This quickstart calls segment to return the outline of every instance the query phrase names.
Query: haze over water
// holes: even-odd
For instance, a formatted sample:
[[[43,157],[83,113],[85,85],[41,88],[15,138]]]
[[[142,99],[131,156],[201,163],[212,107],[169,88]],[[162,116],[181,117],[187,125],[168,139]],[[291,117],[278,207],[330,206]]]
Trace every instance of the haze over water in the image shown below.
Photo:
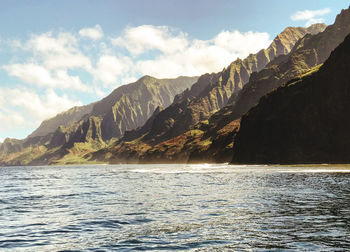
[[[19,167],[0,167],[0,250],[11,251],[16,250],[21,251],[100,250],[198,250],[227,249],[238,250],[243,249],[266,250],[315,250],[330,251],[350,249],[350,169],[346,166],[320,166],[316,167],[268,166],[190,165],[91,165],[85,166]]]

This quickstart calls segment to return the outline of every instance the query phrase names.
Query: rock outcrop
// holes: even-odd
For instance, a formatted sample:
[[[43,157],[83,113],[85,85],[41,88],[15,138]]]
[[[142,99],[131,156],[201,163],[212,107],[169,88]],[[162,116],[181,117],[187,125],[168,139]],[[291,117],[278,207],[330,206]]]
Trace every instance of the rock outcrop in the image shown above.
[[[166,107],[170,105],[176,95],[180,93],[194,84],[199,77],[179,77],[175,79],[159,79],[149,76],[145,76],[134,83],[124,85],[114,90],[110,95],[98,102],[82,107],[76,107],[62,113],[51,119],[44,121],[39,128],[24,140],[6,139],[4,143],[0,145],[0,163],[9,165],[46,164],[54,163],[70,152],[73,159],[68,161],[74,163],[73,154],[81,155],[105,147],[108,142],[123,135],[126,130],[132,130],[144,124],[158,107]],[[55,125],[58,125],[56,129],[52,130]],[[39,151],[34,152],[34,149]]]
[[[94,103],[92,103],[87,105],[74,107],[51,118],[43,121],[39,127],[28,136],[28,138],[32,138],[42,136],[44,136],[57,130],[58,127],[63,126],[67,126],[82,119],[84,115],[90,114],[94,105]]]
[[[257,104],[260,98],[286,82],[308,71],[314,67],[322,63],[328,58],[330,54],[344,39],[350,31],[350,8],[342,11],[336,18],[334,24],[329,26],[322,32],[313,35],[309,34],[300,39],[296,44],[292,50],[288,55],[279,57],[271,62],[261,71],[252,75],[249,81],[239,93],[233,94],[226,108],[223,109],[217,113],[216,117],[221,117],[220,125],[223,126],[228,123],[239,118]]]
[[[191,88],[186,90],[181,94],[176,96],[173,103],[167,108],[160,112],[153,120],[153,124],[150,130],[143,136],[142,141],[153,146],[182,134],[193,129],[195,125],[201,121],[207,120],[213,113],[226,105],[231,96],[238,93],[249,80],[251,74],[260,71],[271,61],[277,57],[289,53],[297,41],[307,34],[314,34],[324,30],[327,25],[321,24],[313,25],[308,28],[296,27],[289,27],[276,37],[268,48],[260,50],[257,54],[251,54],[245,60],[238,59],[230,64],[229,66],[218,73],[206,74],[201,76],[198,80]],[[145,128],[140,128],[140,131],[146,132]],[[143,134],[134,134],[138,137]],[[134,140],[129,137],[127,141]]]
[[[350,69],[350,34],[331,54],[327,60],[321,67],[317,67],[307,74],[291,81],[261,99],[258,105],[249,111],[242,119],[241,128],[235,140],[233,163],[261,163],[265,164],[278,163],[282,164],[299,163],[350,163],[350,157]]]

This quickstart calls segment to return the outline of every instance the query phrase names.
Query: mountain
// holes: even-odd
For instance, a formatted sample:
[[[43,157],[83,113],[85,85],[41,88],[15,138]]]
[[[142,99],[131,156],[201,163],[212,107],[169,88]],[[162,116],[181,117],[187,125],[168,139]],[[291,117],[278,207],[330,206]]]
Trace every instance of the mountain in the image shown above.
[[[249,111],[242,119],[241,128],[235,141],[233,163],[262,163],[266,164],[277,163],[287,164],[292,163],[350,163],[350,157],[350,65],[350,34],[331,54],[324,64],[315,68],[307,74],[294,79],[261,99],[258,105]]]
[[[115,144],[104,149],[98,151],[91,156],[92,160],[109,161],[114,163],[133,162],[198,162],[228,161],[232,154],[232,139],[235,135],[239,127],[239,120],[230,124],[218,131],[207,131],[209,126],[206,120],[217,110],[223,107],[233,93],[237,93],[249,79],[250,73],[261,70],[268,62],[279,56],[289,52],[297,41],[308,33],[314,34],[325,29],[325,24],[317,24],[306,28],[297,28],[289,27],[276,37],[268,48],[260,50],[257,54],[251,54],[245,60],[237,59],[221,72],[202,75],[191,88],[176,96],[173,103],[166,109],[157,111],[147,122],[144,126],[132,131],[126,131],[124,136]],[[224,143],[228,148],[220,149]]]
[[[299,28],[288,27],[274,39],[269,47],[249,56],[245,60],[238,59],[218,73],[205,74],[197,78],[181,77],[172,80],[168,79],[161,80],[146,76],[135,82],[118,88],[105,98],[93,104],[89,111],[70,118],[70,122],[61,124],[56,130],[45,135],[39,134],[31,136],[24,140],[6,139],[0,147],[0,164],[7,165],[69,164],[87,162],[141,162],[145,163],[164,162],[225,162],[231,156],[234,140],[241,126],[240,116],[235,118],[232,114],[234,106],[241,98],[241,93],[256,80],[262,82],[266,79],[278,79],[278,85],[282,84],[282,78],[292,78],[303,73],[309,69],[322,55],[312,46],[328,48],[332,43],[336,44],[348,20],[343,20],[344,25],[332,30],[322,37],[318,35],[329,30],[325,25],[319,24],[306,28]],[[327,40],[329,34],[335,37]],[[262,88],[263,93],[269,88]],[[319,45],[317,39],[322,41]]]
[[[343,41],[345,37],[350,31],[350,8],[342,11],[337,16],[333,25],[328,26],[324,31],[314,35],[310,34],[307,35],[297,42],[295,46],[288,55],[277,58],[271,62],[261,71],[252,75],[248,83],[244,87],[241,92],[235,94],[231,97],[227,107],[218,112],[215,116],[221,118],[220,127],[228,123],[239,118],[257,104],[260,98],[286,82],[308,71],[314,67],[324,62],[329,56],[332,51]]]
[[[91,113],[94,105],[94,103],[93,103],[83,106],[77,106],[70,109],[57,115],[54,117],[43,121],[39,127],[27,137],[31,138],[39,136],[44,136],[50,133],[52,133],[60,126],[66,126],[82,119],[83,116]]]
[[[245,60],[238,59],[218,73],[206,74],[201,76],[195,84],[191,88],[186,90],[181,94],[176,96],[173,103],[167,108],[160,112],[153,120],[153,124],[150,130],[143,136],[142,141],[151,145],[155,145],[193,129],[194,125],[201,121],[206,120],[216,111],[225,106],[232,95],[238,93],[248,81],[252,72],[257,72],[264,68],[270,61],[277,57],[288,53],[299,39],[310,33],[314,34],[325,29],[325,24],[316,24],[308,28],[296,27],[289,27],[276,37],[268,48],[260,50],[257,54],[251,54]],[[146,132],[142,127],[139,131]],[[139,137],[142,134],[134,134]],[[128,141],[133,140],[129,138]]]
[[[95,104],[92,111],[91,116],[101,117],[101,125],[102,137],[104,140],[108,140],[112,138],[118,138],[123,135],[125,131],[133,129],[144,124],[146,121],[153,113],[158,106],[167,107],[171,104],[175,96],[180,93],[185,89],[191,86],[197,79],[197,77],[179,77],[175,79],[157,79],[149,76],[145,76],[133,84],[126,85],[114,91],[108,96]]]
[[[42,123],[40,127],[24,140],[6,139],[0,147],[0,163],[12,165],[16,164],[20,165],[25,164],[44,164],[56,162],[64,156],[71,155],[72,160],[67,160],[70,162],[76,162],[75,156],[80,156],[103,147],[110,141],[115,138],[119,138],[126,130],[131,130],[144,124],[149,117],[153,114],[157,107],[166,107],[170,105],[176,95],[192,85],[199,78],[195,77],[179,77],[175,79],[159,79],[149,76],[145,76],[134,83],[121,86],[113,91],[112,93],[103,99],[93,104],[72,109],[58,115],[57,116]],[[61,124],[53,131],[52,132],[53,125]],[[42,135],[47,131],[47,135]]]

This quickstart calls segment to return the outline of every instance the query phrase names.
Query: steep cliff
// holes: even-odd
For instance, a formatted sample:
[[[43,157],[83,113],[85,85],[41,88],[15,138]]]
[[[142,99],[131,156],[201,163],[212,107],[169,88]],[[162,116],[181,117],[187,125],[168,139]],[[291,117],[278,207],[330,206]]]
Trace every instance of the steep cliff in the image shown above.
[[[86,106],[73,108],[50,119],[42,123],[40,127],[24,140],[7,139],[4,143],[0,145],[0,163],[10,165],[19,164],[45,164],[58,162],[59,159],[68,154],[72,154],[72,159],[68,161],[73,163],[77,161],[73,157],[75,153],[81,156],[106,146],[107,142],[114,138],[118,138],[127,130],[131,130],[143,125],[158,107],[165,107],[170,105],[176,95],[182,92],[196,82],[197,77],[179,77],[175,79],[159,79],[148,76],[145,76],[134,83],[124,85],[116,89],[108,96],[100,101]],[[58,123],[62,123],[53,132],[52,127]],[[33,149],[38,149],[36,155],[33,155]],[[43,132],[49,132],[45,136]],[[20,159],[25,157],[25,161]]]
[[[30,138],[41,136],[44,136],[50,133],[53,133],[60,126],[66,126],[78,121],[82,119],[84,115],[90,114],[94,105],[94,103],[93,103],[83,106],[74,107],[51,118],[43,121],[39,127],[28,136]]]
[[[292,51],[286,56],[279,57],[271,62],[261,71],[252,75],[249,81],[239,93],[233,94],[227,107],[217,113],[216,117],[221,117],[220,125],[222,126],[230,122],[239,118],[251,108],[256,105],[261,97],[270,92],[284,83],[308,71],[314,67],[324,62],[329,56],[332,50],[341,43],[350,31],[350,9],[342,10],[336,18],[334,24],[327,27],[324,31],[314,35],[309,34],[298,41]]]
[[[119,138],[127,130],[131,130],[143,125],[146,121],[153,113],[158,106],[167,107],[171,104],[175,96],[193,84],[198,79],[195,77],[181,77],[174,79],[157,79],[149,76],[145,76],[133,84],[130,84],[114,91],[107,97],[99,102],[96,103],[91,114],[101,118],[101,130],[103,140],[108,140],[112,138]]]
[[[276,37],[268,48],[260,50],[257,54],[251,54],[245,60],[237,59],[221,72],[203,75],[198,80],[191,88],[186,90],[181,94],[175,97],[174,101],[170,106],[159,113],[153,120],[153,124],[148,133],[143,136],[142,141],[151,145],[155,145],[164,141],[180,135],[192,129],[195,125],[201,121],[206,120],[216,111],[225,106],[232,95],[238,93],[248,81],[252,72],[257,72],[264,68],[270,61],[279,56],[289,53],[297,41],[309,33],[314,34],[325,29],[326,25],[318,24],[308,28],[296,27],[289,27]],[[142,127],[139,131],[146,132]],[[142,134],[134,134],[139,137]],[[133,140],[129,138],[128,141]]]
[[[350,34],[332,53],[325,63],[320,67],[314,68],[310,73],[293,80],[262,98],[257,106],[250,110],[242,119],[241,128],[235,141],[233,161],[235,163],[350,163],[350,157],[350,76]]]

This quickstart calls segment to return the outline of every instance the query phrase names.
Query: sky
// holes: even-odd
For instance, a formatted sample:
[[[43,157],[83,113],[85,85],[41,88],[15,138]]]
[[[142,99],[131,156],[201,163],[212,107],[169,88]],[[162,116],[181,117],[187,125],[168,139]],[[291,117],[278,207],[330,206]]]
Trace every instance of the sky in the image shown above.
[[[295,0],[291,1],[271,0],[215,0],[73,0],[0,0],[0,143],[7,137],[16,138],[24,138],[40,125],[42,121],[70,108],[90,103],[99,100],[121,85],[133,82],[145,74],[160,78],[174,78],[181,75],[196,76],[209,72],[218,72],[239,57],[243,59],[248,55],[268,46],[276,35],[289,26],[308,26],[314,23],[321,22],[332,24],[336,16],[341,10],[349,7],[349,2],[344,0]]]

